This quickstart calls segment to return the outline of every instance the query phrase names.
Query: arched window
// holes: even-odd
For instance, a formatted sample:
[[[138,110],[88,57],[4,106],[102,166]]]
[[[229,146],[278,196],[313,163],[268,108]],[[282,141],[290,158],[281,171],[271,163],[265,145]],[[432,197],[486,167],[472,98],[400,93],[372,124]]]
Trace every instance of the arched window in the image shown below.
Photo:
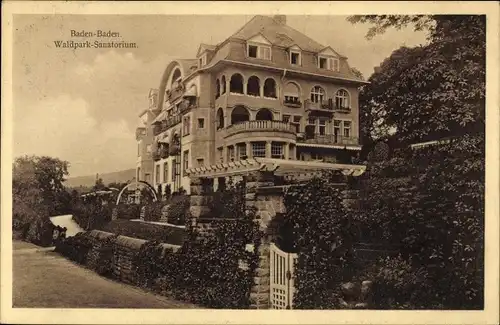
[[[276,83],[273,78],[269,78],[265,80],[264,87],[264,97],[273,98],[277,98]]]
[[[325,97],[325,92],[323,88],[319,86],[316,86],[312,88],[311,93],[311,101],[315,103],[320,103],[324,101]]]
[[[222,76],[221,83],[221,94],[225,94],[226,92],[227,87],[226,86],[226,80],[225,76]]]
[[[299,104],[300,102],[300,90],[297,84],[293,83],[294,82],[290,82],[285,85],[284,92],[284,100],[285,104]]]
[[[342,89],[341,89],[336,92],[335,99],[336,108],[347,109],[350,107],[350,98],[349,94],[346,90]]]
[[[273,114],[270,110],[266,108],[263,108],[259,110],[256,115],[256,120],[265,120],[272,121],[273,119]]]
[[[260,81],[258,77],[254,76],[253,76],[248,79],[247,88],[247,95],[258,96],[260,96]]]
[[[233,93],[238,93],[243,94],[243,79],[242,75],[237,73],[231,76],[230,85],[230,92]]]
[[[178,80],[181,76],[180,68],[179,70],[178,67],[174,72],[172,76],[172,82],[174,82]]]
[[[216,81],[216,97],[215,97],[216,99],[219,98],[220,94],[220,82],[218,78]]]
[[[234,124],[242,122],[249,121],[250,119],[250,115],[247,109],[243,106],[237,106],[232,110],[231,117],[231,124]]]
[[[224,116],[223,109],[221,108],[219,108],[217,112],[217,129],[221,129],[224,128]]]

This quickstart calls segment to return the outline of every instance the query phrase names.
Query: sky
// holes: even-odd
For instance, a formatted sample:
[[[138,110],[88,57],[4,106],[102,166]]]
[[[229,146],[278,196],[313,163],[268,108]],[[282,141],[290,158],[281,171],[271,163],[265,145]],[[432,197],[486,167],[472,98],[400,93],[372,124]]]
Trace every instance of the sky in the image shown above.
[[[251,16],[228,15],[216,16],[188,15],[16,15],[14,15],[13,78],[13,155],[47,155],[65,160],[70,163],[70,177],[96,174],[135,168],[136,152],[135,128],[139,125],[138,114],[148,106],[148,89],[159,87],[161,76],[170,61],[177,58],[194,58],[200,43],[217,44],[229,37],[253,17]],[[353,25],[346,21],[346,16],[305,16],[287,16],[287,24],[306,35],[348,57],[349,65],[360,70],[367,79],[376,67],[396,49],[404,45],[413,46],[424,44],[426,35],[422,32],[414,32],[411,28],[400,30],[389,30],[384,34],[371,40],[364,39],[370,25]],[[137,43],[138,49],[69,49],[57,48],[54,42],[59,40],[92,41],[96,38],[71,38],[71,30],[94,31],[98,30],[118,32],[122,41]]]

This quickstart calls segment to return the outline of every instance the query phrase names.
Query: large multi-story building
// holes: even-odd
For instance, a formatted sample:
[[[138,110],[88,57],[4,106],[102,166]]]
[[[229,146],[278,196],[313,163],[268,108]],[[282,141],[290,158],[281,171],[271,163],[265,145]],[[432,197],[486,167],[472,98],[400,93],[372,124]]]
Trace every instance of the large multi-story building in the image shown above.
[[[360,149],[359,134],[358,87],[365,83],[353,73],[345,57],[328,46],[324,46],[286,25],[286,16],[256,16],[230,37],[218,45],[200,45],[195,59],[172,61],[165,70],[158,91],[150,94],[150,108],[141,114],[144,125],[137,129],[138,149],[137,175],[139,180],[146,180],[156,187],[160,184],[170,187],[173,192],[181,188],[189,190],[189,171],[197,168],[205,170],[209,166],[232,163],[260,157],[283,161],[320,161],[338,164],[349,163],[351,154]]]

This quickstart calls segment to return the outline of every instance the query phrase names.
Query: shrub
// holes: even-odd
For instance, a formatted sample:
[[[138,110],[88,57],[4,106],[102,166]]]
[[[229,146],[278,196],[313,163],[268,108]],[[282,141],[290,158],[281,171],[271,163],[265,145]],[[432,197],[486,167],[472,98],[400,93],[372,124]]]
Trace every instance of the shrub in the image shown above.
[[[175,225],[185,225],[186,220],[190,220],[190,214],[189,210],[190,206],[190,197],[186,195],[175,195],[171,197],[168,203],[169,206],[167,210],[168,222]]]
[[[124,220],[138,219],[140,218],[141,206],[142,205],[136,204],[120,204],[116,206],[118,219],[126,219]]]
[[[56,246],[55,251],[75,262],[80,264],[85,265],[87,261],[87,257],[89,252],[92,247],[92,241],[85,233],[81,232],[72,237],[65,238],[58,242]]]
[[[96,243],[96,244],[91,250],[88,255],[87,262],[87,266],[94,271],[99,274],[105,276],[110,274],[112,270],[112,266],[113,250],[117,235],[113,235],[102,240]]]
[[[158,202],[153,202],[147,205],[145,205],[146,211],[144,219],[146,221],[159,221],[161,217],[161,213],[162,209],[165,205],[165,203],[160,201],[156,201]]]

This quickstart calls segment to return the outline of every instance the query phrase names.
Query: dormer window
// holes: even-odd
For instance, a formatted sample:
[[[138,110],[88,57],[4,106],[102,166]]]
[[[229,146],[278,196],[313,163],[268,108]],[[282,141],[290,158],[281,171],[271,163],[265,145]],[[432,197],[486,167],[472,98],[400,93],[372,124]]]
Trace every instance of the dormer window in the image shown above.
[[[290,63],[293,65],[301,65],[301,56],[299,51],[291,51],[290,54]]]
[[[323,69],[339,72],[339,60],[338,58],[323,56],[319,56],[318,59],[318,68]]]
[[[248,57],[260,59],[265,60],[271,60],[271,47],[266,45],[263,45],[249,44],[247,48],[247,51]]]
[[[206,63],[207,59],[207,55],[205,54],[201,56],[198,60],[199,60],[198,65],[199,63],[199,68],[200,68],[206,65],[207,61]]]

